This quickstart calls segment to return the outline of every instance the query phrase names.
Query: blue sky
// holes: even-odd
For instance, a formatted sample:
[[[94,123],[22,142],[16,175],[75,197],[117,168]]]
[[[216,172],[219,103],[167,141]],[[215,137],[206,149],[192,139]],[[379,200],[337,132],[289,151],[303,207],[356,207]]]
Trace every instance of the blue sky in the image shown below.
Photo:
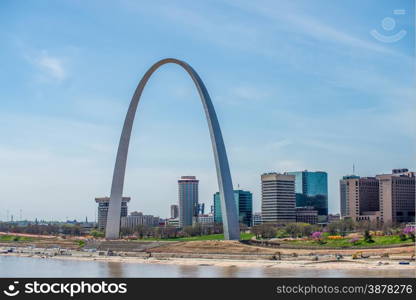
[[[208,88],[219,118],[228,153],[234,185],[253,192],[255,210],[260,211],[260,174],[267,171],[325,170],[329,176],[329,211],[339,211],[338,179],[351,171],[354,162],[358,175],[369,176],[404,167],[416,169],[415,157],[414,14],[414,0],[364,0],[336,1],[325,0],[265,1],[54,1],[19,1],[2,0],[0,4],[0,91],[0,219],[5,219],[8,212],[18,217],[20,208],[24,218],[60,219],[94,217],[96,207],[93,198],[109,194],[117,144],[126,110],[139,79],[150,65],[161,58],[173,57],[185,60],[196,69]],[[129,210],[139,210],[164,217],[169,215],[169,205],[177,202],[177,178],[182,175],[196,175],[200,180],[200,201],[210,204],[217,187],[214,165],[208,130],[200,101],[191,80],[178,66],[166,65],[152,77],[143,95],[133,130],[124,193],[132,198]],[[406,35],[396,43],[385,43],[374,38],[369,32],[374,29],[387,37],[405,29]],[[395,29],[384,30],[381,22],[386,16],[395,20]],[[394,9],[405,9],[406,15],[395,15]]]

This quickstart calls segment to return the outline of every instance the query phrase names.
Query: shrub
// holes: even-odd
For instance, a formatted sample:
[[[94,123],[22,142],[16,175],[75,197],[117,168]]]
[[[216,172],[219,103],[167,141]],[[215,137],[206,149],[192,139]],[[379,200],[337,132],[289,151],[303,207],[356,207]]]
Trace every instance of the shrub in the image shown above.
[[[104,237],[104,233],[100,231],[96,230],[92,230],[90,234],[95,238],[102,238]]]
[[[275,237],[277,233],[277,229],[276,228],[273,224],[266,223],[258,225],[252,227],[252,233],[256,235],[256,238],[273,238]]]
[[[313,232],[311,236],[314,239],[320,244],[324,244],[326,243],[323,239],[323,233],[319,231],[315,231],[317,232]]]
[[[314,232],[311,234],[311,236],[314,240],[315,239],[321,239],[322,237],[322,232],[318,231]]]
[[[405,241],[409,238],[406,236],[406,234],[401,233],[399,236],[399,237],[401,241]]]
[[[356,244],[357,244],[360,239],[357,237],[355,237],[349,240],[350,243],[355,245]]]
[[[415,241],[415,236],[416,228],[414,227],[408,226],[403,229],[403,233],[404,235],[408,235],[411,239],[414,243]]]
[[[364,241],[366,241],[368,243],[374,243],[374,241],[371,234],[369,230],[365,230],[364,235]]]

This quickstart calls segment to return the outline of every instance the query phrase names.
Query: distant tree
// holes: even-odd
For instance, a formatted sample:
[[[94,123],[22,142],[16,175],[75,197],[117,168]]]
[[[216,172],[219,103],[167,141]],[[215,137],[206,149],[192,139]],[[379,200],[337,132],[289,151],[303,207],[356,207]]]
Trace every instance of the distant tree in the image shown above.
[[[384,234],[389,235],[395,234],[394,233],[394,227],[391,221],[386,221],[388,222],[383,222],[381,225],[381,230],[382,230]]]
[[[328,232],[330,235],[334,235],[338,234],[339,230],[339,221],[335,222],[329,223],[327,227],[326,227]]]
[[[246,232],[249,228],[245,223],[241,223],[239,224],[240,230],[240,232]]]
[[[353,231],[354,230],[356,226],[355,222],[351,219],[347,218],[349,219],[343,219],[336,222],[330,223],[327,227],[328,232],[332,235],[339,234],[343,236],[344,236],[349,232]]]
[[[254,235],[255,233],[256,238],[272,238],[276,236],[276,225],[268,223],[264,223],[252,227],[251,231]]]
[[[125,236],[132,235],[133,233],[133,229],[131,228],[125,227],[121,227],[120,230],[120,234],[121,236]]]
[[[301,227],[299,223],[289,223],[285,225],[284,229],[287,234],[292,237],[297,237],[301,235],[302,231]]]
[[[193,236],[200,236],[203,234],[204,230],[203,226],[202,225],[197,223],[192,226],[185,226],[183,229],[183,233],[184,231],[185,235],[192,237]]]
[[[373,243],[374,241],[371,234],[369,230],[365,230],[364,235],[364,240],[368,243]]]
[[[145,237],[150,237],[154,235],[154,233],[152,229],[149,226],[145,225],[139,225],[134,228],[134,233],[139,239],[143,239]]]
[[[104,233],[104,232],[96,230],[93,230],[89,233],[95,238],[103,238],[105,236]]]
[[[302,236],[307,237],[308,237],[314,232],[319,230],[319,228],[318,226],[305,223],[301,223],[301,232]]]

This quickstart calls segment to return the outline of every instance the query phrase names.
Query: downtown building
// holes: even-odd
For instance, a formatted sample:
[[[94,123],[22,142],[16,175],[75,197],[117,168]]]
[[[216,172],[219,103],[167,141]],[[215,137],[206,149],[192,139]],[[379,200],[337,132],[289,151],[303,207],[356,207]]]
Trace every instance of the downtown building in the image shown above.
[[[356,221],[373,221],[380,222],[379,205],[379,183],[376,177],[361,177],[353,175],[351,176],[344,176],[340,183],[341,214],[343,218],[350,218]]]
[[[350,185],[351,184],[355,183],[354,179],[360,179],[360,177],[355,175],[346,175],[348,176],[343,176],[343,177],[340,181],[340,206],[341,216],[342,218],[346,217],[350,215],[350,207],[349,203],[350,193],[349,189]]]
[[[261,212],[255,212],[254,214],[253,212],[252,222],[252,226],[256,226],[262,224],[262,219]]]
[[[377,175],[376,177],[379,181],[379,194],[380,216],[382,222],[391,223],[406,223],[415,222],[415,205],[416,199],[415,188],[416,190],[415,181],[416,172],[409,172],[408,169],[394,169],[391,174],[387,174]]]
[[[182,176],[178,181],[178,186],[179,208],[179,223],[180,227],[191,226],[196,220],[198,216],[198,212],[199,208],[198,201],[199,194],[198,190],[199,180],[197,180],[195,176]]]
[[[341,217],[342,216],[338,213],[339,214],[329,214],[328,217],[328,224],[333,223],[340,221]]]
[[[272,173],[266,173],[261,175],[262,190],[261,217],[263,223],[281,223],[296,222],[296,213],[295,209],[296,205],[295,190],[295,175]]]
[[[176,204],[174,204],[170,206],[170,211],[171,219],[175,219],[179,217],[179,206]]]
[[[314,207],[310,206],[305,206],[303,207],[296,207],[296,222],[302,223],[317,224],[318,222],[318,212]]]
[[[160,220],[160,218],[152,215],[145,215],[141,212],[140,212],[135,211],[130,213],[130,215],[121,217],[121,226],[119,227],[123,228],[134,229],[139,226],[145,226],[154,227],[159,226]]]
[[[213,225],[214,223],[214,215],[210,214],[199,214],[198,217],[198,223],[204,225]]]
[[[234,198],[237,208],[239,219],[239,223],[245,224],[246,226],[250,227],[252,224],[253,204],[253,200],[252,193],[248,191],[240,190],[234,190]],[[213,196],[214,208],[214,212],[213,214],[215,223],[223,223],[222,216],[220,196],[219,192],[216,192]]]
[[[110,197],[98,197],[94,199],[97,204],[98,202],[98,211],[97,215],[98,219],[97,225],[99,230],[101,231],[105,231],[106,226],[107,222],[107,218],[109,206]],[[127,216],[128,212],[128,208],[127,203],[132,199],[129,197],[124,197],[122,198],[121,209],[121,215],[120,213],[121,218]]]
[[[410,172],[406,169],[394,169],[391,174],[384,174],[373,177],[361,177],[353,175],[343,177],[340,181],[340,194],[341,218],[350,218],[356,221],[372,221],[384,223],[393,223],[414,222],[415,218],[415,203],[416,199],[415,192],[415,172]]]
[[[328,176],[326,172],[319,171],[311,172],[306,170],[304,171],[288,172],[285,174],[294,175],[295,177],[296,207],[312,207],[318,211],[318,216],[319,222],[326,222],[328,213]]]

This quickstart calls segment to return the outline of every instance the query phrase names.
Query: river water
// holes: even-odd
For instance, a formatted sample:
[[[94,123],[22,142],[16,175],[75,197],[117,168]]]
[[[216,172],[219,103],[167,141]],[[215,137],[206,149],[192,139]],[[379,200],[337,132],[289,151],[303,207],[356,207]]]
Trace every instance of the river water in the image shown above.
[[[338,270],[334,269],[330,270],[296,268],[288,269],[283,269],[260,267],[240,267],[232,266],[226,267],[210,266],[207,264],[191,266],[187,265],[155,264],[109,262],[97,261],[87,261],[33,258],[28,257],[6,256],[0,256],[0,277],[275,277],[308,277],[312,278],[321,277],[416,277],[416,270],[369,270],[365,269],[345,270]]]

